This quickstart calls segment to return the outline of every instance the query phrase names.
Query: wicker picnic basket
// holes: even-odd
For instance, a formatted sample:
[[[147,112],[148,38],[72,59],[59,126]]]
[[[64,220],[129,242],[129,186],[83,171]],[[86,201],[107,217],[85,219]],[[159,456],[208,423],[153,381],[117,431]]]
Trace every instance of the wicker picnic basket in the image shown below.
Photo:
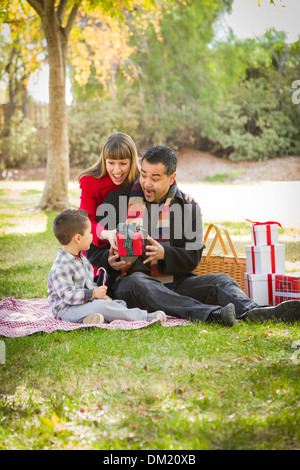
[[[197,267],[193,272],[198,275],[213,273],[223,273],[227,274],[236,280],[242,290],[246,293],[246,288],[244,274],[246,271],[246,256],[238,256],[235,249],[227,229],[221,225],[214,224],[210,224],[204,236],[204,244],[207,240],[212,227],[216,229],[215,236],[209,247],[207,254],[203,254],[201,261]],[[224,255],[212,255],[213,250],[217,241],[219,240],[223,249]],[[229,255],[229,254],[222,237],[221,230],[225,233],[227,239],[233,255]]]

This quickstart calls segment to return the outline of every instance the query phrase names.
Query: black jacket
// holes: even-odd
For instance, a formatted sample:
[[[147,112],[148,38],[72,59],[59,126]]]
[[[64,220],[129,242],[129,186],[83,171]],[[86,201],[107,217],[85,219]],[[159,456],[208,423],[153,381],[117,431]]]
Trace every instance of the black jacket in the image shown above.
[[[201,260],[202,252],[205,246],[203,244],[203,225],[201,211],[199,205],[193,202],[188,202],[181,191],[177,190],[177,192],[171,203],[170,210],[170,242],[159,242],[165,247],[165,259],[158,261],[158,269],[161,274],[170,274],[174,275],[174,280],[183,276],[194,275],[190,272],[195,269]],[[117,224],[126,221],[128,203],[132,186],[131,184],[129,187],[113,191],[107,196],[103,204],[98,208],[96,221],[110,230],[116,228]],[[87,256],[90,262],[97,268],[103,266],[107,271],[109,278],[108,285],[120,272],[113,269],[107,262],[110,245],[108,243],[107,247],[97,247],[93,244],[87,252]]]

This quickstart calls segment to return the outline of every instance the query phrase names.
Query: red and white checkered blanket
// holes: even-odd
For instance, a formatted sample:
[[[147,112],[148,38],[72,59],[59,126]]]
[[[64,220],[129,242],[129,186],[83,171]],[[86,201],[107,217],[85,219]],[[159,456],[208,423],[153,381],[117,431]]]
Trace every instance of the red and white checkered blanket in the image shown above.
[[[151,323],[144,321],[138,321],[132,322],[120,320],[116,320],[110,323],[99,324],[95,325],[85,325],[63,321],[53,318],[50,305],[47,299],[15,299],[8,297],[0,302],[0,336],[11,337],[17,337],[29,335],[39,332],[43,332],[50,333],[57,330],[69,331],[81,328],[86,328],[95,327],[109,329],[122,329],[124,330],[144,328],[158,321],[154,319]],[[193,325],[189,321],[168,316],[167,322],[161,323],[165,327],[182,325],[181,326]]]

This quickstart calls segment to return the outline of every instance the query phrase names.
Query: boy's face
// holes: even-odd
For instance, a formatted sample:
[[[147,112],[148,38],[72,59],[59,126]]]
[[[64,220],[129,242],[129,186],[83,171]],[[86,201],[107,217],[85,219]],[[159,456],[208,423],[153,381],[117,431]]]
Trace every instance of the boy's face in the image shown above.
[[[145,198],[148,202],[153,203],[160,203],[168,193],[170,187],[173,183],[176,176],[175,172],[170,176],[166,175],[165,170],[165,165],[162,163],[154,164],[150,164],[145,160],[143,160],[141,165],[140,182]]]
[[[87,220],[85,229],[83,235],[81,235],[80,244],[80,250],[87,250],[89,249],[92,242],[93,236],[91,232],[91,224],[90,220]]]

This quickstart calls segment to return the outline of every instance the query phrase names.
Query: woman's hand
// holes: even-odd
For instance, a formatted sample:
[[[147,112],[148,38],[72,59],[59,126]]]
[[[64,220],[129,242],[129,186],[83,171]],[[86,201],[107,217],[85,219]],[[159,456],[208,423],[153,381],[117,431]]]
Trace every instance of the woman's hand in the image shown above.
[[[197,203],[193,197],[188,194],[183,193],[184,196],[187,201],[191,203],[192,202]]]
[[[103,240],[107,240],[110,244],[113,249],[117,250],[117,240],[116,233],[117,233],[116,229],[112,230],[102,230],[100,235]]]

